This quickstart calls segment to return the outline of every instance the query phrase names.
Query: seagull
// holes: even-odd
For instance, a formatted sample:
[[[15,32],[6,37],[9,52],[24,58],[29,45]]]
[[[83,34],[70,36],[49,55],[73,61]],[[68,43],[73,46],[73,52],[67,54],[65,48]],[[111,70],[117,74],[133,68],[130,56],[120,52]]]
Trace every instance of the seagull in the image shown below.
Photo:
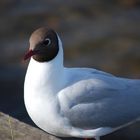
[[[90,68],[70,68],[64,67],[63,62],[63,50],[62,43],[59,36],[53,29],[46,27],[42,27],[32,32],[29,42],[30,42],[29,51],[24,55],[24,60],[30,59],[25,78],[24,89],[24,100],[27,111],[29,115],[33,121],[37,126],[45,131],[50,134],[60,137],[70,137],[83,138],[88,139],[93,138],[97,140],[100,140],[100,137],[113,132],[134,122],[140,120],[140,79],[129,79],[125,78],[117,77],[111,74],[98,70]]]

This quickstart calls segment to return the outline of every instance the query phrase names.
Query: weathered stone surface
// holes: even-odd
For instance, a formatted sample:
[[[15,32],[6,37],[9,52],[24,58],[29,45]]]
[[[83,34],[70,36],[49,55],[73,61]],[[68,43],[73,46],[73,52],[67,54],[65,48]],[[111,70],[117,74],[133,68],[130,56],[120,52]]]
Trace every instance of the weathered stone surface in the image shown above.
[[[19,121],[9,116],[2,113],[0,113],[0,140],[56,140],[58,139],[53,136],[49,135],[38,129],[26,124]]]

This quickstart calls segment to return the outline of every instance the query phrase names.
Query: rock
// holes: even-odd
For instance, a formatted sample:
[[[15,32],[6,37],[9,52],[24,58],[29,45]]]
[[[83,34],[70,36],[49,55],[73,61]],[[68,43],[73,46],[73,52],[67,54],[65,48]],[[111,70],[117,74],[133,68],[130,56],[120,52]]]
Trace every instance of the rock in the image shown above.
[[[0,113],[0,140],[49,140],[49,139],[53,140],[57,140],[59,139],[55,137],[47,134],[40,130],[31,126],[21,122],[3,113]]]

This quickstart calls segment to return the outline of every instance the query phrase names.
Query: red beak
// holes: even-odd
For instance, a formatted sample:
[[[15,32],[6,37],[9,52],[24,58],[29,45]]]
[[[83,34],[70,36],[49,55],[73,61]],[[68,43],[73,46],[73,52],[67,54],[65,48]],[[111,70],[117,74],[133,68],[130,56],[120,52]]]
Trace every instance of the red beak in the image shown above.
[[[25,53],[24,60],[26,60],[32,56],[38,53],[37,52],[37,51],[29,50],[26,54]]]

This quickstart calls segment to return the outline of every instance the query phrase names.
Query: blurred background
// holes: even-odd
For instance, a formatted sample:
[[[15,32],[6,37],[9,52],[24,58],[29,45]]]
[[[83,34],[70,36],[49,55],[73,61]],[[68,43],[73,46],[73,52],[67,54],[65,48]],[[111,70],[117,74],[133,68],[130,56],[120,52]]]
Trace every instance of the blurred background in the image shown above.
[[[0,3],[0,111],[8,114],[24,122],[34,125],[27,114],[24,106],[23,95],[23,90],[24,78],[28,62],[23,62],[22,59],[29,46],[28,40],[32,32],[37,28],[43,26],[49,26],[56,30],[62,39],[65,53],[65,66],[70,67],[91,67],[111,73],[117,76],[121,76],[129,78],[140,78],[140,0],[89,0],[85,1],[77,0],[42,0],[38,1],[30,0],[1,0]],[[123,129],[119,131],[104,137],[100,140],[107,140],[111,139],[116,140],[132,140],[140,138],[140,124],[139,122],[134,125]]]

